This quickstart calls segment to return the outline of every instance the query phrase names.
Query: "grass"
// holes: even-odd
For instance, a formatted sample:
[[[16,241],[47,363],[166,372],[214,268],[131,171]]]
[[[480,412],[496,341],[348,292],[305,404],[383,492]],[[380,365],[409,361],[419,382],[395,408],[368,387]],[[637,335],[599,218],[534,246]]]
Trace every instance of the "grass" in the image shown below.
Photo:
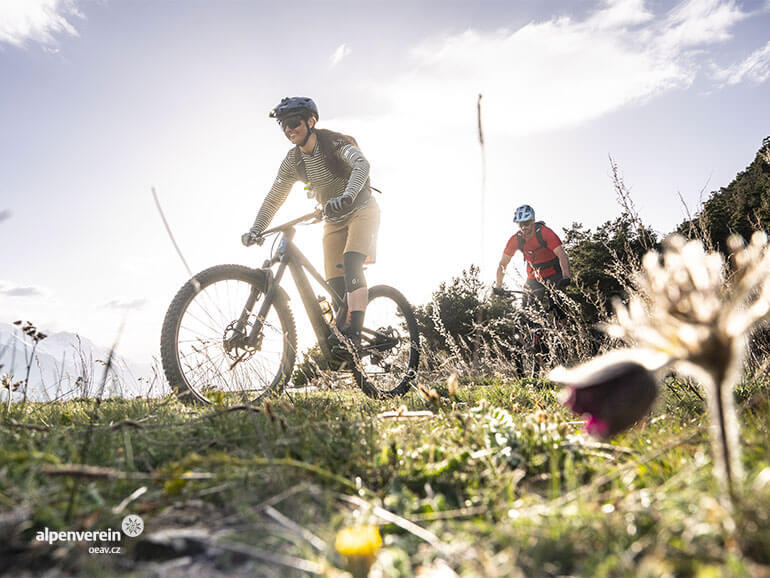
[[[344,527],[378,524],[384,541],[371,575],[406,576],[444,564],[461,575],[474,576],[680,576],[759,575],[770,571],[770,392],[764,379],[747,380],[738,391],[747,482],[739,509],[731,513],[714,497],[719,495],[712,472],[704,404],[694,388],[672,381],[652,417],[610,444],[597,443],[581,434],[581,425],[559,405],[557,387],[543,380],[487,380],[483,386],[467,379],[451,399],[444,383],[431,384],[440,396],[429,403],[415,390],[402,399],[377,403],[352,390],[295,394],[252,408],[223,397],[213,408],[188,408],[172,398],[13,404],[0,425],[0,536],[0,572],[57,567],[75,575],[144,574],[161,563],[181,563],[202,571],[280,576],[307,575],[299,567],[330,575],[345,575],[346,560],[334,552],[335,534]],[[34,540],[37,531],[117,528],[128,512],[143,516],[146,533],[135,539],[123,537],[121,555],[89,555],[87,542],[48,544]],[[164,542],[149,537],[168,528],[204,528],[205,534]],[[426,418],[380,418],[383,411],[428,410],[434,414]],[[132,495],[133,499],[118,512],[115,507]]]

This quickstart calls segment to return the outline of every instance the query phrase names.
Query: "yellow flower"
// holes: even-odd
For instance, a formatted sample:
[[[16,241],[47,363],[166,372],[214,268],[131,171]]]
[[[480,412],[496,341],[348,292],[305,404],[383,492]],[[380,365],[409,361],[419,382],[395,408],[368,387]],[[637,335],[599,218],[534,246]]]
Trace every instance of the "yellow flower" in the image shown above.
[[[345,528],[338,532],[335,541],[335,550],[347,559],[347,570],[356,578],[366,578],[375,560],[377,552],[383,544],[378,528],[374,526],[361,526]]]
[[[377,526],[361,526],[359,527],[351,527],[340,530],[337,534],[335,542],[335,548],[339,554],[348,557],[373,557],[382,545],[382,540]]]
[[[168,495],[176,495],[182,492],[182,491],[187,484],[189,479],[191,479],[193,472],[188,470],[177,477],[168,480],[163,484],[164,492]]]

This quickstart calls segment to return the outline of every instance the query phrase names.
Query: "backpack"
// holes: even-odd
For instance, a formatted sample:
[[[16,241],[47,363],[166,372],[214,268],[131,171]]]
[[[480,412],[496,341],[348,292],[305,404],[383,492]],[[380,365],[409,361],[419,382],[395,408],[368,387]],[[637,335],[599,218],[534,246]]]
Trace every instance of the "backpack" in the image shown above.
[[[539,270],[544,269],[549,267],[553,267],[557,273],[561,274],[561,269],[558,257],[554,257],[554,259],[541,263],[536,264],[532,263],[528,260],[527,261],[532,267]],[[537,221],[535,224],[535,235],[541,248],[547,248],[547,244],[543,238],[541,230],[545,224],[544,221]],[[524,250],[525,240],[521,231],[516,233],[518,248],[527,259]]]
[[[345,145],[348,144],[358,148],[358,143],[354,137],[340,133],[333,132],[327,130],[327,134],[331,137],[331,142],[335,149],[339,149]],[[295,157],[296,161],[296,170],[300,180],[307,185],[309,182],[305,165],[299,146],[297,144]],[[352,169],[343,163],[334,164],[329,167],[330,171],[335,177],[349,179]],[[379,193],[383,192],[370,184],[370,189]],[[316,129],[319,133],[325,129]]]
[[[547,243],[543,240],[541,229],[545,225],[544,221],[537,221],[535,224],[535,234],[541,248],[547,248]],[[521,231],[516,234],[517,238],[518,248],[524,254],[524,247],[525,241],[523,235]]]
[[[331,143],[335,149],[339,149],[344,145],[349,144],[358,148],[357,140],[352,136],[326,131],[331,138]],[[309,182],[305,165],[299,146],[297,144],[295,157],[296,161],[296,171],[301,181],[307,184]],[[338,165],[333,163],[329,168],[334,176],[340,178],[349,178],[351,170],[348,166],[341,163]],[[328,135],[319,134],[319,139],[324,138]],[[316,133],[320,133],[322,129],[318,129]]]

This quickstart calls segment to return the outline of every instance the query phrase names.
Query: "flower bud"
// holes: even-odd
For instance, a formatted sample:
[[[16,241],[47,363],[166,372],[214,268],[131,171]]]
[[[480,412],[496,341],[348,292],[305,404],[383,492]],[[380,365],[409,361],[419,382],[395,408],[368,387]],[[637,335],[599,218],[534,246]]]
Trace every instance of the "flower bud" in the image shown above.
[[[552,375],[553,380],[568,387],[564,404],[577,414],[588,414],[586,428],[589,434],[606,440],[629,428],[648,413],[657,395],[657,385],[654,376],[643,364],[628,360],[613,361],[609,359],[606,363],[591,362],[591,368],[587,372],[585,367],[579,367],[572,370],[563,370]]]

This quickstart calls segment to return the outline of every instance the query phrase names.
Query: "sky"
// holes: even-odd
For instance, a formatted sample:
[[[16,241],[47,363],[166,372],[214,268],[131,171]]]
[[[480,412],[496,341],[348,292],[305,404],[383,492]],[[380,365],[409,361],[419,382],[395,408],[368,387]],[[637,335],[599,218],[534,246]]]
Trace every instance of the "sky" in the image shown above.
[[[290,5],[259,0],[0,0],[0,321],[29,320],[47,331],[72,331],[107,346],[119,338],[119,353],[142,362],[158,356],[160,327],[167,306],[188,275],[165,230],[151,193],[154,186],[174,236],[193,272],[220,263],[261,264],[270,248],[243,248],[239,236],[248,229],[290,145],[268,114],[283,96],[312,96],[320,107],[320,126],[354,135],[369,161],[382,212],[376,264],[367,269],[368,284],[387,283],[399,287],[415,305],[425,303],[438,286],[475,262],[490,284],[506,241],[514,232],[513,209],[527,202],[557,234],[577,221],[591,229],[620,214],[611,178],[610,156],[618,165],[642,219],[662,235],[668,233],[712,191],[726,185],[750,163],[770,129],[770,0],[586,0],[296,1]],[[297,243],[321,271],[320,225],[300,229]],[[299,184],[274,220],[275,225],[313,209]],[[521,283],[519,258],[505,279],[510,288]],[[485,151],[479,145],[477,107],[480,93]],[[296,295],[291,302],[298,318],[302,308]]]

